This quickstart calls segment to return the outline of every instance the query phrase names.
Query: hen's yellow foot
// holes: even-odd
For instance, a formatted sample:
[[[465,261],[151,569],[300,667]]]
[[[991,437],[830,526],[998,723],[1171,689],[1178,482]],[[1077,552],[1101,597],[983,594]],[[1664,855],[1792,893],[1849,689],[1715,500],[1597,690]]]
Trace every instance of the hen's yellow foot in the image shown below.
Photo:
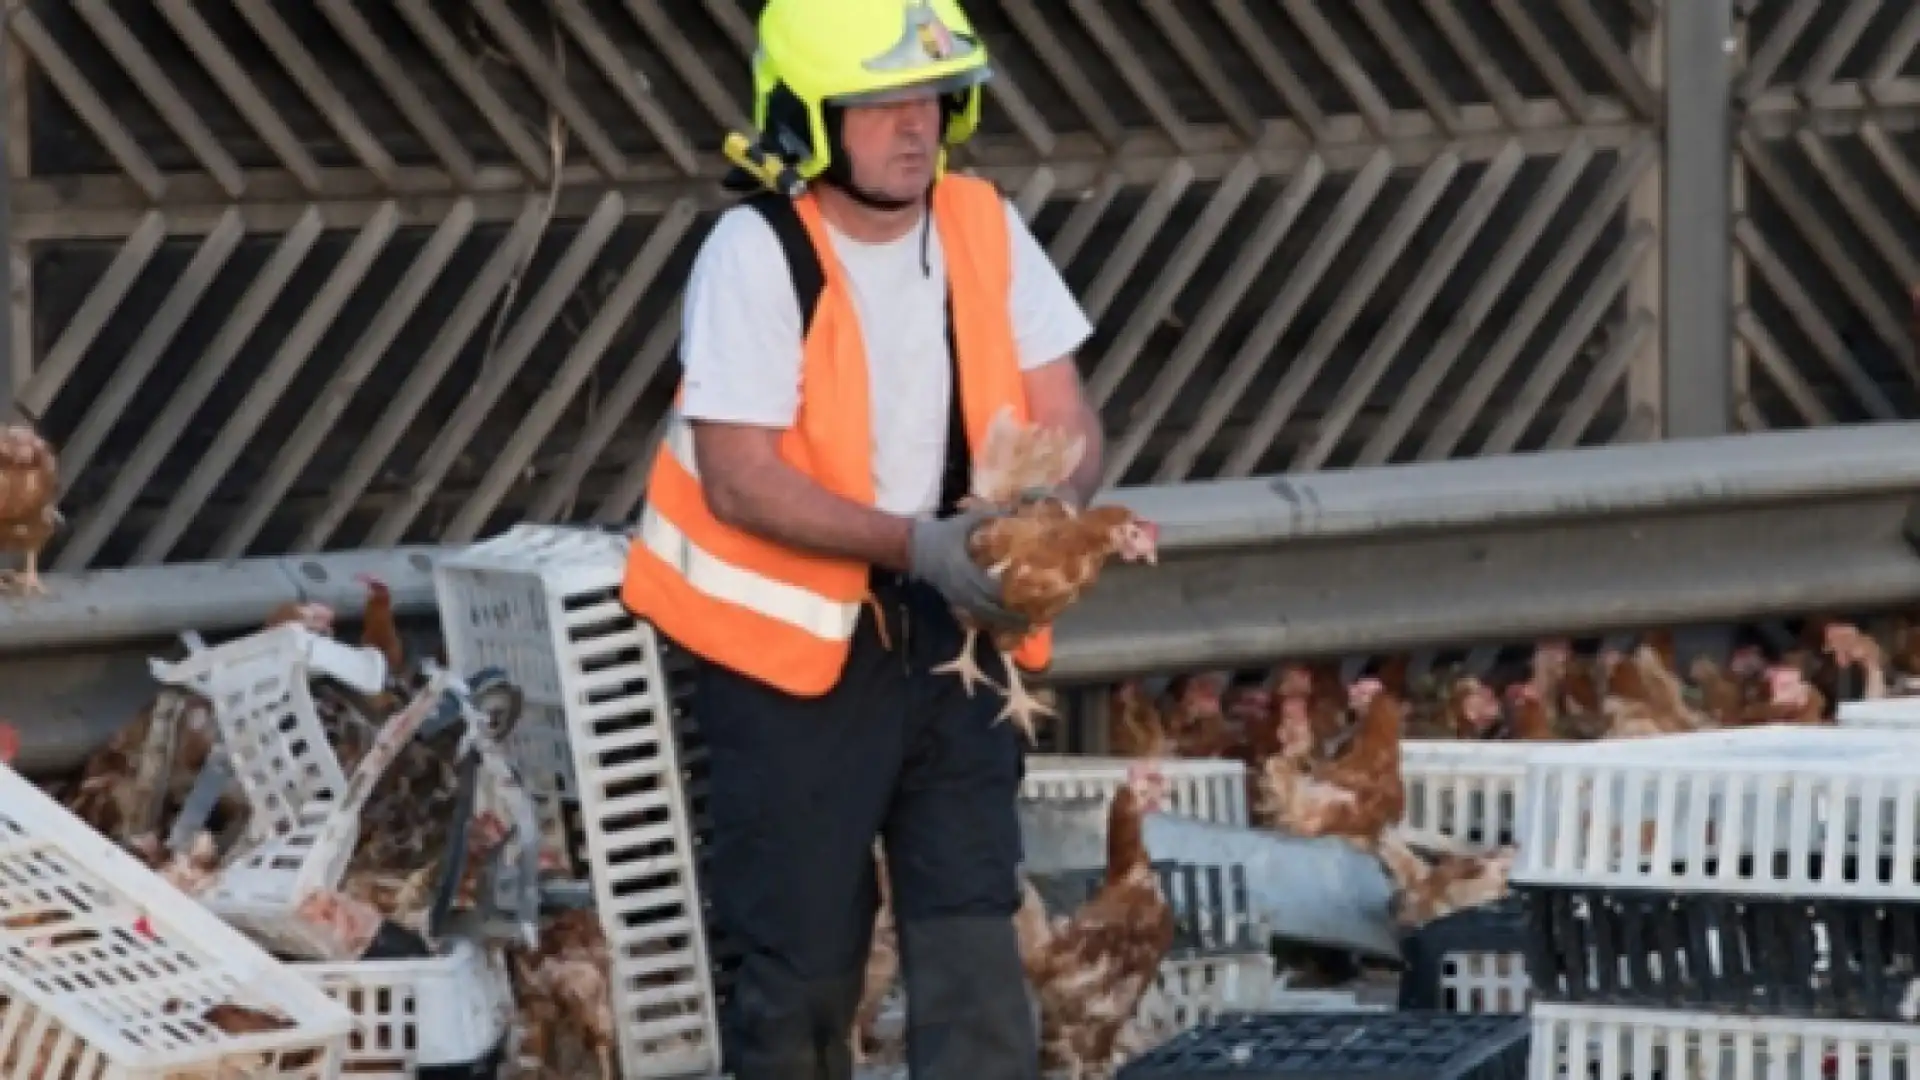
[[[1002,691],[1006,696],[1006,703],[994,722],[1010,721],[1025,735],[1030,746],[1037,745],[1035,718],[1039,716],[1053,716],[1055,711],[1027,691],[1019,675],[1011,654],[1000,653],[1008,680],[1008,686]]]
[[[49,591],[43,580],[33,568],[25,571],[14,571],[10,570],[0,571],[0,585],[24,595],[33,596],[48,596]]]
[[[930,669],[933,674],[953,674],[960,678],[963,690],[968,697],[973,697],[975,683],[1001,691],[1000,687],[986,676],[976,657],[976,646],[979,633],[976,629],[966,629],[963,647],[959,655],[953,660]]]

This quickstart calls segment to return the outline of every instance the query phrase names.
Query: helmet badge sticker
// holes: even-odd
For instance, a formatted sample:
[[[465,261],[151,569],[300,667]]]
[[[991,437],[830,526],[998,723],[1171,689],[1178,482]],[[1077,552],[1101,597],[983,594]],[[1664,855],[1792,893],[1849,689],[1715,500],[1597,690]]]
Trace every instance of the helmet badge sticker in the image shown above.
[[[865,61],[863,66],[873,72],[892,72],[909,70],[928,64],[969,57],[978,46],[965,35],[955,34],[935,13],[929,0],[905,0],[903,34],[896,44],[882,54]]]

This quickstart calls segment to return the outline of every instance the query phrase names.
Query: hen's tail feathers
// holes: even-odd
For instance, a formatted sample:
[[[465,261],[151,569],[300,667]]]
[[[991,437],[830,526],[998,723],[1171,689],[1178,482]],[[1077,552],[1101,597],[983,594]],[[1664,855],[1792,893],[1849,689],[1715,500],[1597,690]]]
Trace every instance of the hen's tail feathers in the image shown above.
[[[1053,489],[1066,481],[1079,466],[1086,449],[1085,439],[1061,429],[1022,424],[1015,419],[1011,407],[1002,406],[990,420],[987,435],[973,468],[972,496],[986,503],[1003,506],[1012,505],[1023,491]]]

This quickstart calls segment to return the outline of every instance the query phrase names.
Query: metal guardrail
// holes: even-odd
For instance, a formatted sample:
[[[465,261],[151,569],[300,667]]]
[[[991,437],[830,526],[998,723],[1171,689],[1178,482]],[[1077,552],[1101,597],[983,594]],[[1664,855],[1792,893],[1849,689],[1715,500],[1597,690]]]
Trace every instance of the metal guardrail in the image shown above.
[[[1091,681],[1129,672],[1518,638],[1570,630],[1612,630],[1803,610],[1920,601],[1920,561],[1907,537],[1908,518],[1920,496],[1920,423],[1890,423],[1216,482],[1118,489],[1110,496],[1160,524],[1162,561],[1157,567],[1114,566],[1061,622],[1054,676]],[[196,629],[214,633],[245,628],[282,601],[319,599],[351,618],[365,596],[353,575],[369,571],[389,582],[402,615],[431,611],[433,561],[453,549],[425,546],[49,575],[52,596],[0,602],[0,653],[111,645]]]
[[[1920,600],[1920,561],[1909,538],[1920,494],[1920,423],[1897,423],[1120,490],[1112,495],[1160,524],[1162,561],[1158,567],[1114,566],[1060,624],[1053,677],[1062,684],[1089,683],[1131,673],[1266,663],[1278,658],[1520,640],[1571,630],[1600,632],[1826,609],[1860,609]],[[390,583],[401,615],[431,612],[433,561],[451,548],[419,547],[50,575],[51,597],[0,603],[0,668],[27,661],[44,666],[0,678],[0,716],[29,724],[46,710],[21,687],[45,686],[49,651],[92,657],[69,680],[79,695],[104,693],[99,663],[162,646],[184,627],[218,633],[249,628],[277,604],[318,599],[353,618],[365,598],[354,574],[371,571]],[[57,712],[63,718],[87,711],[69,695]]]
[[[1125,491],[1117,496],[1160,525],[1162,561],[1156,568],[1117,566],[1060,622],[1053,675],[1063,683],[1096,681],[1132,672],[1256,664],[1274,659],[1518,640],[1575,630],[1601,632],[1827,609],[1861,609],[1920,600],[1920,560],[1909,537],[1920,491],[1920,423],[1889,423],[1802,432],[1725,437]]]

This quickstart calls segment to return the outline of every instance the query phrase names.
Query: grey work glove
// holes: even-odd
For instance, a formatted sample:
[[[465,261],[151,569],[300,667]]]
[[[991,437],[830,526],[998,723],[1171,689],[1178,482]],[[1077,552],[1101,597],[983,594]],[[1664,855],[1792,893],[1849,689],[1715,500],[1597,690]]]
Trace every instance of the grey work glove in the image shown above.
[[[933,587],[955,608],[988,632],[1023,631],[1031,627],[1028,619],[1002,606],[1000,583],[972,561],[967,544],[975,528],[1001,514],[977,507],[944,519],[915,520],[910,531],[909,576]]]

